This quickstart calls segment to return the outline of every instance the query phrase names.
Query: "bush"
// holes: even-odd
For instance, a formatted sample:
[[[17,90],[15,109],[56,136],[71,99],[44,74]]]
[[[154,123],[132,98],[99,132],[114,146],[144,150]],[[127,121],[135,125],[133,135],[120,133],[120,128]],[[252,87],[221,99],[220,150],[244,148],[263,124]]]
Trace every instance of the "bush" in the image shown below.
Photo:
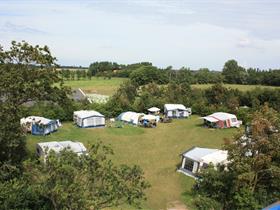
[[[196,197],[193,202],[194,202],[194,205],[200,210],[217,210],[222,209],[221,204],[214,200],[210,198],[202,196],[200,196],[200,195]]]

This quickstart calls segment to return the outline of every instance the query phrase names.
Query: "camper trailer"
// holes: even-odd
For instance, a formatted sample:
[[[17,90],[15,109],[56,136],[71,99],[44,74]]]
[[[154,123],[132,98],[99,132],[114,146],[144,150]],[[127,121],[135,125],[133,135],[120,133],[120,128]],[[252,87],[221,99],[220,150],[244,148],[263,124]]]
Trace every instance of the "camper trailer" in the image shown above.
[[[210,115],[201,118],[204,120],[204,125],[208,127],[215,128],[221,128],[240,127],[241,124],[242,126],[242,121],[237,120],[237,119],[236,115],[223,112],[217,112]]]
[[[203,168],[207,168],[210,163],[216,166],[219,164],[226,164],[227,160],[228,152],[223,150],[216,149],[202,148],[198,147],[194,147],[182,153],[182,162],[179,171],[180,172],[184,173],[184,174],[195,178],[196,174]]]
[[[59,154],[62,150],[67,149],[65,150],[70,150],[78,155],[87,154],[87,151],[84,145],[81,142],[65,141],[56,142],[58,141],[53,141],[51,142],[42,142],[37,144],[36,147],[36,152],[38,157],[42,157],[45,160],[50,151],[54,151],[57,154]]]
[[[23,127],[26,132],[29,132],[34,135],[46,135],[51,133],[57,131],[58,127],[62,126],[59,120],[53,120],[42,117],[36,116],[28,116],[30,117],[22,118],[20,121],[21,126]]]
[[[191,108],[186,108],[184,105],[180,104],[165,104],[164,107],[164,113],[166,117],[173,118],[184,118],[189,117],[192,113]]]
[[[92,110],[82,110],[80,111],[75,111],[73,115],[73,120],[76,125],[81,128],[98,127],[104,127],[105,125],[105,116],[96,111]]]

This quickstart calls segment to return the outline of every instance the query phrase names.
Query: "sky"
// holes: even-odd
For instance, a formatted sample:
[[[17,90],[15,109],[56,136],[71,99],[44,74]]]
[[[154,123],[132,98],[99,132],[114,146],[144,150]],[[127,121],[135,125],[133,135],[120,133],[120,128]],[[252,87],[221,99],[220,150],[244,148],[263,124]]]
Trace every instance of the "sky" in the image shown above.
[[[94,61],[112,61],[124,64],[146,61],[150,62],[159,67],[173,66],[173,68],[188,67],[192,69],[197,69],[206,67],[213,70],[221,70],[225,62],[230,59],[235,59],[241,65],[247,68],[251,67],[263,69],[280,68],[280,0],[188,0],[183,1],[175,0],[164,1],[154,0],[133,0],[127,1],[123,0],[75,1],[53,0],[23,1],[0,0],[0,44],[7,50],[12,40],[20,41],[24,40],[32,44],[47,45],[60,64],[64,65],[87,66]]]

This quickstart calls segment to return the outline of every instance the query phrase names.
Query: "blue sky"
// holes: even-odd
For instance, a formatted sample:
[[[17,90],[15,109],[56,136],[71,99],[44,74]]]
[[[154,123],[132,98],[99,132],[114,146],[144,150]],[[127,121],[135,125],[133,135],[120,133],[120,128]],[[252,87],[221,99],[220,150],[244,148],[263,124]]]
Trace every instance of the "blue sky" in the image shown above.
[[[60,64],[67,65],[79,65],[88,66],[91,62],[108,60],[126,64],[143,61],[149,61],[160,67],[172,65],[175,69],[184,66],[196,69],[203,67],[220,70],[225,62],[230,59],[236,59],[243,67],[257,67],[262,69],[275,68],[280,68],[280,0],[224,0],[156,1],[151,0],[143,1],[115,1],[111,0],[89,1],[6,1],[0,0],[0,44],[7,48],[12,40],[24,40],[33,44],[48,45]]]

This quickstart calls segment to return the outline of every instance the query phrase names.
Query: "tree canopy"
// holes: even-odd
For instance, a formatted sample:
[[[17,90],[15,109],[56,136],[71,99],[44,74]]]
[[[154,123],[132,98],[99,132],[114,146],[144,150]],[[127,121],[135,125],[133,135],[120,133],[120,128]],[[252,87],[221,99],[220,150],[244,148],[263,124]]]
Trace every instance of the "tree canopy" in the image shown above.
[[[279,114],[267,106],[265,106],[253,114],[253,119],[249,128],[245,134],[241,133],[232,142],[226,141],[225,147],[229,155],[228,159],[229,163],[225,166],[219,166],[217,170],[212,167],[202,171],[201,176],[196,185],[195,192],[200,196],[209,198],[213,200],[213,204],[217,202],[221,204],[221,209],[259,209],[279,199],[280,197],[280,160],[279,151],[280,147],[279,118]]]
[[[0,158],[1,162],[5,161],[9,161],[13,163],[19,162],[24,157],[25,151],[24,140],[19,123],[21,116],[22,105],[23,105],[29,102],[44,101],[52,101],[58,103],[63,101],[65,105],[67,101],[67,91],[62,85],[62,81],[58,75],[56,69],[56,58],[52,56],[51,52],[47,46],[40,47],[39,45],[33,46],[24,41],[20,42],[13,41],[9,50],[5,50],[0,46],[0,117],[5,123],[0,123]]]

